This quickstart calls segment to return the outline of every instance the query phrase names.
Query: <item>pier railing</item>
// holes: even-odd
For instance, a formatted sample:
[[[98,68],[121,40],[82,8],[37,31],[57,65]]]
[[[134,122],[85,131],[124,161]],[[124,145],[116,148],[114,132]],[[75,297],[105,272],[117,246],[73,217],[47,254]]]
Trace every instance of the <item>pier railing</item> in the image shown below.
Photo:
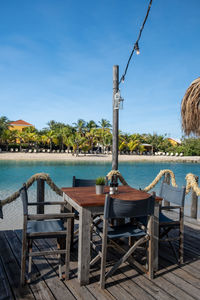
[[[27,190],[36,180],[37,182],[37,202],[44,202],[45,194],[45,181],[49,185],[51,189],[59,195],[62,196],[62,192],[63,193],[59,187],[57,187],[48,174],[44,173],[39,173],[30,177],[26,183]],[[190,217],[197,220],[198,212],[198,196],[200,196],[200,188],[198,185],[199,181],[199,177],[190,173],[186,175],[186,195],[191,191],[191,198]],[[171,183],[173,186],[177,186],[175,176],[172,171],[167,169],[168,170],[161,170],[152,182],[151,184],[144,188],[144,191],[148,192],[154,188],[160,180],[164,177],[164,181],[169,184]],[[0,218],[4,219],[3,218],[3,209],[2,211],[3,206],[12,202],[20,196],[20,192],[16,191],[15,193],[3,200],[0,200]],[[112,171],[107,174],[109,180],[115,173],[123,185],[127,185],[127,183],[119,171]],[[43,213],[44,206],[37,206],[37,213]],[[169,206],[168,202],[164,201],[164,205]]]

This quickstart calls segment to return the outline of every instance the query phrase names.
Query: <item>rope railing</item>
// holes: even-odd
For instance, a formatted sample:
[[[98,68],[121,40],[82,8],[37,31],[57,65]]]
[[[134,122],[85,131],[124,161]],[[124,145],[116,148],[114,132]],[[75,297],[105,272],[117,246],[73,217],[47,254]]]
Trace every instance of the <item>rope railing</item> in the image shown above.
[[[44,173],[36,173],[29,178],[25,184],[27,189],[29,189],[32,185],[37,179],[41,179],[45,181],[47,181],[46,182],[54,192],[61,196],[63,195],[63,194],[62,190],[58,187],[57,186],[52,180],[48,174]],[[2,209],[3,206],[12,202],[17,199],[20,195],[20,191],[19,190],[15,192],[10,196],[3,200],[0,200],[0,218],[3,218],[3,214]]]
[[[61,196],[63,195],[63,193],[61,189],[54,183],[48,174],[44,173],[37,173],[30,177],[25,184],[27,189],[38,179],[43,179],[41,180],[47,181],[46,182],[54,192]],[[165,174],[169,174],[171,181],[172,186],[177,186],[175,177],[174,172],[168,169],[164,169],[166,170],[161,170],[152,182],[146,187],[143,190],[147,192],[154,188],[155,186]],[[186,180],[186,194],[188,194],[189,193],[191,189],[195,192],[197,196],[200,196],[200,188],[198,185],[197,177],[193,174],[192,173],[188,173],[185,178]],[[18,190],[10,196],[3,200],[0,200],[0,218],[3,218],[3,214],[2,209],[3,206],[12,202],[17,199],[20,195],[20,191]],[[107,175],[108,180],[111,180],[112,176],[116,174],[120,181],[123,185],[128,185],[128,184],[119,171],[120,170],[111,170]]]
[[[193,190],[196,194],[198,196],[200,196],[200,187],[198,185],[197,177],[193,174],[192,173],[188,173],[186,176],[186,183],[187,181],[186,189],[186,193],[187,195],[192,188]]]
[[[155,186],[165,174],[169,174],[171,179],[171,182],[172,186],[176,187],[177,186],[175,176],[173,172],[174,171],[172,171],[168,169],[164,169],[166,170],[161,170],[159,173],[152,182],[152,183],[148,185],[148,186],[144,188],[144,191],[148,192],[149,191],[154,187],[155,187]]]
[[[156,185],[164,175],[169,174],[171,181],[172,186],[176,187],[177,185],[174,173],[171,170],[167,169],[163,169],[165,170],[161,170],[155,178],[148,186],[144,188],[144,191],[148,192],[149,191],[156,186]],[[192,188],[194,190],[197,196],[200,196],[200,188],[196,179],[196,177],[194,174],[190,173],[188,173],[185,178],[186,180],[186,194],[188,194]],[[117,175],[117,176],[122,184],[124,185],[128,185],[128,184],[123,177],[119,171],[120,170],[111,170],[107,175],[108,180],[110,180],[111,179],[113,175]]]

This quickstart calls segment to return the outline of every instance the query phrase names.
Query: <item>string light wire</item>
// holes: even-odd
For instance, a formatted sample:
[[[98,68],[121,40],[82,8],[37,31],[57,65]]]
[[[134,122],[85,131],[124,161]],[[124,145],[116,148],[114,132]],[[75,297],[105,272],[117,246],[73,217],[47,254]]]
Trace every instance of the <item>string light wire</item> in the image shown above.
[[[139,53],[139,48],[138,44],[142,34],[142,32],[144,28],[146,22],[149,15],[149,14],[153,0],[150,0],[146,15],[145,17],[142,25],[139,32],[138,37],[135,43],[131,53],[128,60],[125,70],[119,82],[119,84],[122,82],[124,82],[127,71],[131,60],[134,52],[136,49],[138,55]]]

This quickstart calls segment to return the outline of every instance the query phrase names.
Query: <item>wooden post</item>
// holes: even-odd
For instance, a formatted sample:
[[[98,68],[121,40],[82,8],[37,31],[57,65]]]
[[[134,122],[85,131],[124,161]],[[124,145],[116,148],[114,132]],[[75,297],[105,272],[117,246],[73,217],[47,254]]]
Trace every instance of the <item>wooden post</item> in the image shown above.
[[[194,190],[192,190],[191,206],[191,218],[193,218],[197,219],[198,205],[198,197]],[[198,184],[199,179],[198,175],[197,177],[196,175],[195,178]]]
[[[170,184],[170,174],[168,173],[165,174],[164,182],[168,184]],[[170,206],[170,202],[169,201],[165,201],[164,199],[164,206]]]
[[[38,180],[37,178],[37,202],[44,202],[45,194],[45,189],[44,180],[39,178]],[[38,206],[37,207],[37,214],[44,214],[44,205],[40,205]]]
[[[113,68],[113,126],[112,131],[113,131],[112,150],[112,170],[118,170],[118,136],[119,118],[119,111],[118,109],[114,109],[114,97],[116,93],[117,91],[118,93],[119,81],[119,67],[118,65],[114,65]]]

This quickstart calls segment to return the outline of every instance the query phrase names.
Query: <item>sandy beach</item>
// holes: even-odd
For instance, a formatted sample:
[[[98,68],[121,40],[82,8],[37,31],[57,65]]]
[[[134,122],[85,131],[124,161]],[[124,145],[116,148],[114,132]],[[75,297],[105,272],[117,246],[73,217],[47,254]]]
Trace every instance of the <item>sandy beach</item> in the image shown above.
[[[65,153],[16,153],[2,152],[0,155],[0,160],[21,161],[81,161],[86,161],[107,162],[112,161],[112,155],[102,154],[86,154],[88,155],[79,154],[79,156],[74,156],[70,153],[71,154]],[[200,163],[200,156],[185,156],[181,157],[177,156],[162,156],[142,155],[119,155],[119,162],[123,161],[146,161],[151,162],[149,161],[156,162],[183,162]]]

